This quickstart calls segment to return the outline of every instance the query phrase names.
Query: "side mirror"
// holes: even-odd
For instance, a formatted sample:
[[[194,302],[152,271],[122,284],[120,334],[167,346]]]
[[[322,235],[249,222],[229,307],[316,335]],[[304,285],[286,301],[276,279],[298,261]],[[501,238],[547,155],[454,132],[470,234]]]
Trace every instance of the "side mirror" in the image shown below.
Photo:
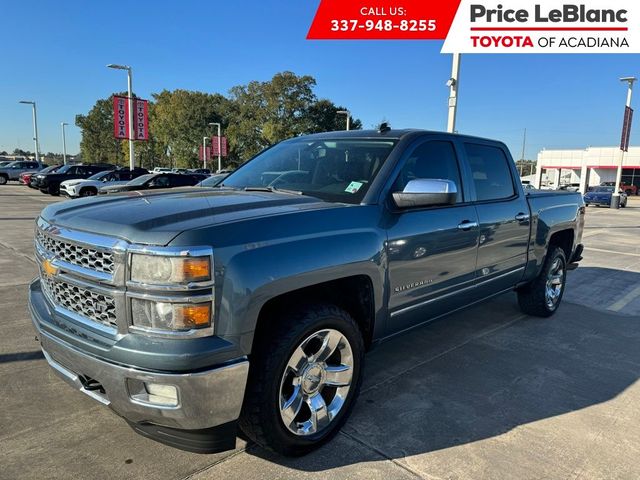
[[[457,189],[455,183],[449,180],[435,179],[416,179],[408,182],[402,192],[396,192],[392,193],[395,204],[400,208],[422,207],[455,204],[457,196]]]

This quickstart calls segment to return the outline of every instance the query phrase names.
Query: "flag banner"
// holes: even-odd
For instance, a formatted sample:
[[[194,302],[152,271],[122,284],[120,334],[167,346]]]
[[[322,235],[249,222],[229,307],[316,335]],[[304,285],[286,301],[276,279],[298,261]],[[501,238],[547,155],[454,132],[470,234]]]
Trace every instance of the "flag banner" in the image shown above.
[[[128,100],[126,97],[118,96],[113,96],[114,120],[114,137],[118,139],[128,139],[129,123],[129,117]]]
[[[220,156],[224,157],[228,156],[228,146],[226,137],[222,136],[220,139],[220,146],[221,152]],[[211,137],[212,155],[214,156],[218,156],[219,149],[218,136]]]
[[[148,123],[148,100],[136,99],[134,101],[135,110],[134,108],[134,135],[136,140],[149,140]]]
[[[631,107],[625,107],[625,111],[624,115],[622,133],[620,149],[625,152],[628,152],[630,141],[630,136],[631,132],[633,115],[634,111]]]
[[[205,150],[205,156],[203,156],[203,147],[204,146],[200,145],[199,150],[199,157],[200,161],[207,161],[211,160],[212,156],[211,151],[211,147],[207,146]]]

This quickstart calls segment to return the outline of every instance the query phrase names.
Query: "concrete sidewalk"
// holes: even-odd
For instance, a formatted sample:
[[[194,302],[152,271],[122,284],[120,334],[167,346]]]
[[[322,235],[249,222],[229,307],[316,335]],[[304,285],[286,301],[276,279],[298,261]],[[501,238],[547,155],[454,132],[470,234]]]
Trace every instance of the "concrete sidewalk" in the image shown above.
[[[387,341],[368,355],[362,394],[349,422],[333,441],[315,453],[298,459],[281,458],[240,440],[236,451],[215,455],[197,455],[176,450],[138,436],[117,416],[57,379],[43,360],[26,312],[26,285],[35,274],[32,252],[33,220],[42,207],[54,200],[24,186],[0,186],[0,296],[2,331],[0,338],[0,442],[2,446],[0,478],[82,478],[227,479],[361,478],[365,479],[428,478],[474,479],[485,478],[640,479],[640,382],[640,203],[632,198],[626,210],[588,209],[585,259],[578,270],[571,272],[564,303],[554,318],[542,320],[521,315],[512,293]]]

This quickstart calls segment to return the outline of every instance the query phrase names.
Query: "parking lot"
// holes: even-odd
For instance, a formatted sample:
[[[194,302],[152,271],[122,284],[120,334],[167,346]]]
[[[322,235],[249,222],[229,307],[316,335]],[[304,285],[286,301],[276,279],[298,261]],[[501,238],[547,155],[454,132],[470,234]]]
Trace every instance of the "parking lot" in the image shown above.
[[[0,337],[0,412],[1,478],[100,478],[209,479],[375,478],[476,479],[481,478],[640,479],[640,291],[640,197],[630,197],[628,208],[617,211],[592,207],[587,210],[584,262],[570,275],[564,302],[555,316],[547,320],[521,315],[514,294],[508,294],[395,338],[377,347],[368,356],[362,393],[351,419],[332,442],[311,455],[296,459],[278,457],[239,439],[236,451],[213,455],[197,455],[176,450],[140,437],[109,410],[64,384],[48,367],[35,340],[26,306],[27,286],[37,271],[32,254],[33,222],[41,209],[57,199],[20,185],[0,186],[0,297],[2,330]]]

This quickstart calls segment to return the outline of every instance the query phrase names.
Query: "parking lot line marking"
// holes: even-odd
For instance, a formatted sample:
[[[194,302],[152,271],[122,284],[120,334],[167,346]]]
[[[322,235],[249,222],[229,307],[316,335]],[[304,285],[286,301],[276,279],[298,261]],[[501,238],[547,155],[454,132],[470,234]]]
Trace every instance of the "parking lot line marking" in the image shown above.
[[[589,250],[607,253],[614,254],[630,256],[640,257],[640,254],[636,253],[626,252],[621,252],[603,249],[596,248],[592,247],[585,247],[584,250]]]
[[[618,312],[621,310],[631,302],[640,296],[640,286],[636,287],[636,288],[629,292],[617,301],[607,308],[608,310]]]

